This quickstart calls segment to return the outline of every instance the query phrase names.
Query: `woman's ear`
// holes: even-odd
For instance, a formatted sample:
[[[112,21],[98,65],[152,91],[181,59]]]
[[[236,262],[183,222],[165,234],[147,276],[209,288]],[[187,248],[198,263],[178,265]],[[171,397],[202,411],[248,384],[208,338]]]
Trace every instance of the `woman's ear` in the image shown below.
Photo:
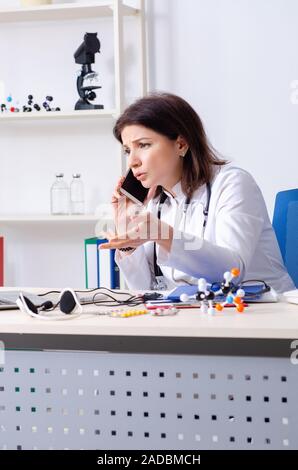
[[[176,139],[176,144],[177,152],[179,156],[184,157],[189,147],[186,141],[182,136],[178,136],[177,141]]]

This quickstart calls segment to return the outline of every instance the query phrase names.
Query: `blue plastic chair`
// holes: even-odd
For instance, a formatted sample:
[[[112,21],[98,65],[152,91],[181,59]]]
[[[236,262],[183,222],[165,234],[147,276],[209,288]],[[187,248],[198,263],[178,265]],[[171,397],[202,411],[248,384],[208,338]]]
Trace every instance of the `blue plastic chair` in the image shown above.
[[[279,245],[284,263],[296,287],[298,287],[298,189],[291,189],[293,190],[280,191],[276,196],[274,212],[272,225],[273,225]]]

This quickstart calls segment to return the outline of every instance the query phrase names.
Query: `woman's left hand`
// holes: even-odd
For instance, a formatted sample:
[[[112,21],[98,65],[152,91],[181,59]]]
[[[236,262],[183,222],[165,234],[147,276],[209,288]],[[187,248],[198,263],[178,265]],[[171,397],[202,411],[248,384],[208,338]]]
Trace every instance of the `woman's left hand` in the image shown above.
[[[173,228],[169,225],[163,222],[150,212],[144,212],[136,216],[131,217],[130,221],[128,224],[126,233],[118,234],[104,233],[105,237],[109,240],[108,243],[100,244],[100,249],[115,249],[131,247],[136,248],[149,241],[153,241],[162,246],[168,251],[170,251],[173,237]]]

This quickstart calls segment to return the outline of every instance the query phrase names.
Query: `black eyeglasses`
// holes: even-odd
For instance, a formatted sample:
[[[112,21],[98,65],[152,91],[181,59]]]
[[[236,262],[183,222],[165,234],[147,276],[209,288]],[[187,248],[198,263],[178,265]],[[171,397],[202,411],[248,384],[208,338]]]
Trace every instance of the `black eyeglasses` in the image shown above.
[[[270,291],[272,289],[271,288],[265,281],[261,280],[245,280],[232,288],[232,292],[234,293],[239,289],[243,289],[245,293],[245,295],[244,299],[248,301],[249,300],[257,299],[263,294]]]
[[[232,283],[230,285],[230,290],[234,295],[238,289],[243,289],[245,293],[244,300],[250,300],[257,299],[263,294],[270,291],[271,287],[263,280],[255,280],[246,280],[236,285]],[[216,291],[221,289],[221,282],[212,283],[211,288],[212,291]],[[224,294],[219,294],[220,298]]]

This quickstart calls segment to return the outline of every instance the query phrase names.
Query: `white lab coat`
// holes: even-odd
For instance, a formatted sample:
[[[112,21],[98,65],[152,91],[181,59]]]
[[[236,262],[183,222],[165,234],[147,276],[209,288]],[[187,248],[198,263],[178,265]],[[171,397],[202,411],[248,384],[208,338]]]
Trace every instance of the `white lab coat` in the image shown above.
[[[261,191],[251,175],[247,171],[230,165],[220,167],[214,167],[213,178],[211,184],[211,195],[208,218],[203,239],[202,237],[203,217],[203,208],[206,204],[207,193],[205,184],[195,191],[187,210],[184,214],[186,196],[183,194],[180,181],[172,188],[175,198],[167,191],[168,197],[161,210],[161,220],[174,227],[174,234],[170,252],[157,245],[157,263],[161,268],[168,290],[185,283],[197,284],[197,279],[203,277],[209,282],[222,281],[224,272],[234,267],[240,268],[241,275],[235,281],[252,279],[265,281],[279,293],[296,288],[293,283],[284,266],[274,231],[271,225],[265,203]],[[153,257],[153,241],[145,243],[130,254],[117,250],[115,259],[129,288],[133,290],[150,289],[154,280]],[[149,202],[147,210],[157,215],[159,197]]]

